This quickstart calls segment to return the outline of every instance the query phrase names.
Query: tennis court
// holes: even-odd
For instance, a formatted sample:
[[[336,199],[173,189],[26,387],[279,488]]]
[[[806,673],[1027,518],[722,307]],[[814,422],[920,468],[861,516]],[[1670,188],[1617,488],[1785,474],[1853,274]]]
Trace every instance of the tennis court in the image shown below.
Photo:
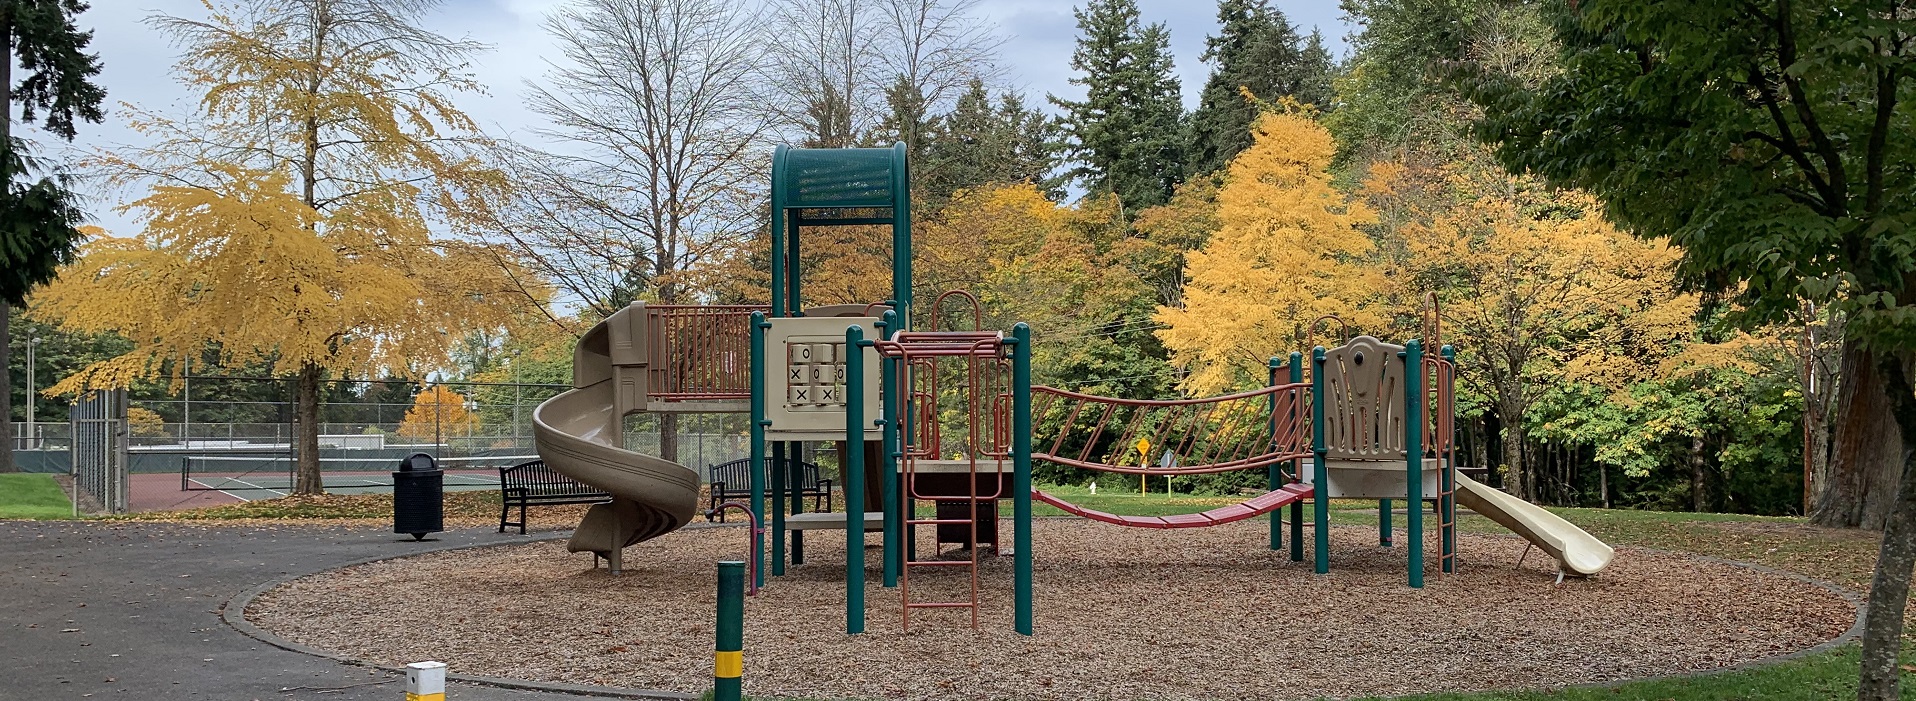
[[[289,494],[295,481],[293,459],[283,454],[269,456],[180,456],[179,489],[183,492],[219,492],[240,500],[268,499]],[[321,480],[327,492],[335,494],[389,493],[393,487],[392,473],[398,461],[387,458],[321,458]],[[499,488],[498,468],[538,459],[536,455],[514,456],[450,457],[437,459],[446,491],[470,491]]]

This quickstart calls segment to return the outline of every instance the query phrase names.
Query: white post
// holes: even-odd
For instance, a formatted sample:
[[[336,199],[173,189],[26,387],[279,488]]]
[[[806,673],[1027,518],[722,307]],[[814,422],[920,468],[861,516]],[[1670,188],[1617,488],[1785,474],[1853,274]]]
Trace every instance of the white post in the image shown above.
[[[445,701],[446,664],[435,661],[428,661],[406,664],[405,701]]]
[[[29,336],[26,345],[26,366],[27,382],[26,405],[26,426],[24,446],[36,450],[40,447],[37,442],[36,421],[35,411],[37,402],[35,348],[40,339],[35,336]]]

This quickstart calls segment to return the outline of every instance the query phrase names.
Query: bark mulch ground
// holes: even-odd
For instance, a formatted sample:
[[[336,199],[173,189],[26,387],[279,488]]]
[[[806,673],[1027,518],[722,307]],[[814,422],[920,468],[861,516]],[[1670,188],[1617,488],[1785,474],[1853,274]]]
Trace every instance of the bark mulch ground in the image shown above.
[[[1138,531],[1079,521],[1044,520],[1035,525],[1037,636],[1026,638],[1011,633],[1010,559],[991,559],[982,570],[982,628],[973,632],[967,611],[916,612],[910,633],[900,631],[900,596],[879,586],[878,550],[869,549],[868,634],[844,636],[843,538],[820,532],[808,542],[808,561],[746,604],[746,692],[756,696],[942,699],[1282,699],[1551,686],[1710,670],[1813,646],[1845,631],[1854,615],[1842,598],[1798,580],[1683,556],[1626,549],[1601,577],[1553,584],[1553,563],[1533,552],[1521,569],[1514,565],[1525,544],[1512,537],[1461,535],[1461,573],[1431,577],[1422,592],[1406,587],[1404,550],[1374,547],[1374,528],[1335,529],[1332,573],[1324,578],[1266,548],[1262,524],[1175,531]],[[741,529],[683,531],[627,550],[628,573],[615,578],[554,542],[449,552],[370,564],[301,579],[260,598],[247,616],[270,631],[311,645],[389,664],[438,658],[458,672],[496,676],[696,692],[710,687],[715,560],[739,558],[747,538]],[[912,578],[915,601],[962,594],[969,588],[962,569],[939,569]]]

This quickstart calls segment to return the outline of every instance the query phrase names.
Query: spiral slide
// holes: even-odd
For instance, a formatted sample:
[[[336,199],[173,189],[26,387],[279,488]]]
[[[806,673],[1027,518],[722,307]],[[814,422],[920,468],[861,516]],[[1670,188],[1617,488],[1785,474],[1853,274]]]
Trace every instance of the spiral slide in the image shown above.
[[[1542,508],[1461,475],[1456,474],[1456,482],[1458,503],[1504,526],[1530,542],[1558,561],[1561,573],[1584,576],[1593,575],[1605,568],[1613,558],[1614,549],[1578,527]]]
[[[575,348],[574,388],[541,403],[532,414],[537,452],[549,468],[614,495],[611,502],[592,506],[568,543],[571,552],[594,552],[606,558],[614,574],[622,570],[622,548],[668,533],[689,523],[696,511],[701,478],[696,470],[678,463],[623,449],[623,417],[644,407],[642,384],[644,308],[636,305],[617,312],[591,329]]]

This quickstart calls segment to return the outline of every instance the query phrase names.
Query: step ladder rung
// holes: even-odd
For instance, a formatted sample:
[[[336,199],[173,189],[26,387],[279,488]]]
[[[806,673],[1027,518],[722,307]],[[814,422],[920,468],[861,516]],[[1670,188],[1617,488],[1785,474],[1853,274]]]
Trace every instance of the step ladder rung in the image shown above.
[[[927,525],[942,524],[946,525],[965,524],[970,524],[975,523],[970,519],[909,519],[904,522],[909,525]]]
[[[941,560],[939,561],[908,561],[904,564],[908,566],[970,566],[974,563],[969,560]]]
[[[920,602],[906,604],[907,608],[975,608],[977,604],[968,602]]]

